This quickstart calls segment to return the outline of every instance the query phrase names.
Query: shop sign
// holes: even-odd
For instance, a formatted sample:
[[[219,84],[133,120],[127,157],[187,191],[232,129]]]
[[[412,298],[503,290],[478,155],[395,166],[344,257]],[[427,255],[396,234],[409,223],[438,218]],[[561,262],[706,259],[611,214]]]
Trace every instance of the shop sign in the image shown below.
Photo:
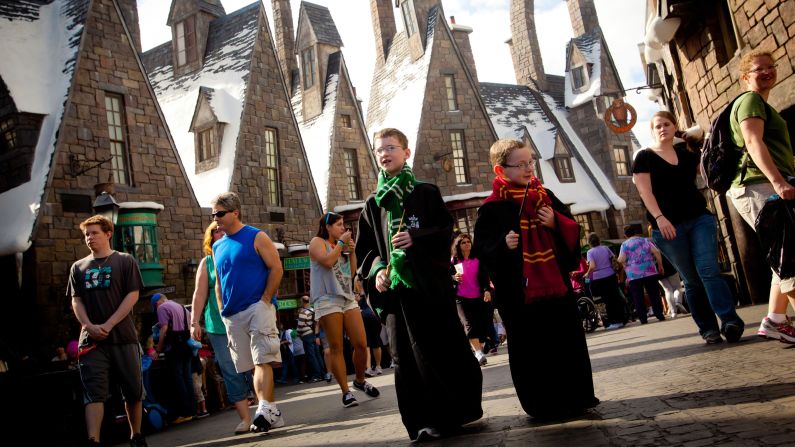
[[[302,256],[299,257],[284,258],[283,262],[284,264],[284,270],[293,270],[310,269],[310,260],[309,256]]]
[[[290,298],[292,299],[278,299],[277,302],[277,306],[278,310],[281,310],[294,309],[299,307],[298,300],[299,299],[294,298]]]

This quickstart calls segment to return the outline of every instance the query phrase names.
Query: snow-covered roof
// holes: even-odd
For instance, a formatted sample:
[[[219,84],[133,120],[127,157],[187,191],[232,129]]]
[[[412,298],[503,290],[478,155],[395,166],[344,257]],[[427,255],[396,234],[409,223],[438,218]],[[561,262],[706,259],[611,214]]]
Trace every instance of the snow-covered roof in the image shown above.
[[[213,20],[210,24],[204,63],[200,71],[174,76],[171,41],[167,42],[144,53],[142,59],[182,161],[187,168],[186,172],[201,206],[209,206],[211,199],[221,191],[229,189],[234,168],[235,151],[238,137],[252,55],[257,35],[257,26],[261,3],[258,1],[228,15]],[[195,165],[194,134],[190,132],[190,125],[202,86],[212,90],[210,104],[219,121],[225,123],[217,167],[197,174],[191,167]]]
[[[596,95],[601,94],[601,65],[602,37],[600,29],[596,29],[588,33],[584,34],[574,38],[567,44],[567,54],[565,80],[564,88],[565,94],[565,105],[568,107],[576,107],[589,101]],[[576,48],[582,55],[587,65],[583,68],[587,71],[588,81],[587,88],[580,92],[574,92],[572,85],[571,63],[572,55]]]
[[[303,120],[302,103],[302,90],[300,85],[295,89],[292,99],[292,106],[298,123],[301,136],[323,210],[327,209],[329,196],[329,170],[331,161],[335,119],[337,108],[337,97],[341,59],[342,55],[340,51],[330,54],[327,66],[327,74],[324,85],[324,93],[322,112],[318,115],[308,120]]]
[[[304,1],[301,1],[301,12],[306,14],[317,39],[318,43],[327,44],[338,47],[342,47],[343,45],[341,38],[328,8]]]
[[[406,135],[412,148],[417,142],[430,63],[433,44],[435,26],[439,10],[438,5],[429,9],[425,51],[419,59],[413,61],[405,31],[396,34],[385,62],[376,68],[372,82],[367,127],[370,136],[382,128],[397,128]],[[408,164],[413,165],[415,151],[412,151]]]
[[[73,76],[88,7],[90,0],[59,0],[46,4],[39,2],[3,2],[0,6],[0,76],[6,85],[18,111],[44,115],[35,149],[29,181],[0,194],[0,203],[6,211],[0,215],[0,227],[8,229],[0,237],[0,255],[24,252],[30,247],[31,239],[52,164],[59,128],[65,112],[64,108]]]
[[[480,83],[481,93],[496,131],[499,137],[523,140],[526,131],[538,150],[543,161],[538,164],[544,184],[548,187],[566,204],[570,204],[572,213],[577,214],[596,211],[604,211],[612,206],[619,210],[626,208],[626,203],[615,191],[606,176],[602,173],[586,148],[566,119],[566,110],[548,94],[533,93],[529,87],[508,84]],[[563,132],[572,145],[571,164],[576,182],[560,182],[555,172],[553,160],[558,132]]]

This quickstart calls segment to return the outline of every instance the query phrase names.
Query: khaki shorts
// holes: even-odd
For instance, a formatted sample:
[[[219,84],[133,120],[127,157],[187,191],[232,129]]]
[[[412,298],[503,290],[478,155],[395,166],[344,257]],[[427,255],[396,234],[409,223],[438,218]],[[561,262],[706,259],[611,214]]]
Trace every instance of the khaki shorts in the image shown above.
[[[241,373],[251,370],[255,365],[281,363],[280,345],[279,334],[276,322],[276,310],[274,305],[261,300],[242,311],[229,317],[221,317],[226,328],[231,356],[237,372]]]
[[[729,189],[726,193],[741,216],[755,231],[755,222],[769,196],[776,193],[771,183],[766,182],[747,185]],[[779,285],[782,293],[789,294],[795,290],[795,278],[780,279],[777,274],[773,270],[771,285]]]

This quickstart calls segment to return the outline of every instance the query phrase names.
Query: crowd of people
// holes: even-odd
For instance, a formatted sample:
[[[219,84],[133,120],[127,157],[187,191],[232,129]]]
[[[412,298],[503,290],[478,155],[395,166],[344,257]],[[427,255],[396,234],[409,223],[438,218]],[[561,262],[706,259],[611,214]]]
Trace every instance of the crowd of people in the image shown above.
[[[212,200],[212,222],[206,229],[191,310],[159,294],[151,298],[158,318],[159,336],[152,349],[164,353],[175,395],[176,422],[206,412],[195,357],[188,340],[208,340],[240,422],[233,432],[268,431],[285,425],[285,418],[274,400],[274,384],[288,380],[338,382],[343,408],[358,405],[356,390],[373,399],[381,393],[366,378],[381,375],[383,337],[393,362],[398,408],[409,439],[415,441],[434,440],[482,417],[482,366],[487,364],[486,355],[507,337],[510,372],[521,409],[538,420],[578,417],[598,404],[575,289],[600,297],[606,307],[605,329],[618,329],[629,323],[631,303],[641,324],[651,315],[661,320],[689,312],[705,343],[738,342],[746,325],[737,313],[731,292],[721,276],[717,260],[716,222],[696,186],[698,135],[679,131],[673,114],[661,110],[650,120],[654,143],[637,154],[631,171],[651,224],[649,239],[628,225],[618,254],[603,244],[597,234],[589,235],[586,255],[580,246],[580,228],[566,207],[536,176],[532,150],[521,140],[497,140],[488,151],[494,174],[492,191],[479,210],[473,234],[453,234],[454,223],[437,186],[417,179],[407,161],[412,153],[404,133],[391,127],[375,133],[374,153],[380,167],[377,190],[364,202],[355,239],[340,214],[325,212],[310,245],[310,294],[302,298],[294,328],[280,328],[275,297],[284,271],[274,243],[266,233],[243,223],[240,199],[234,192],[222,193]],[[130,426],[130,445],[147,445],[141,433],[142,401],[141,349],[130,313],[143,284],[134,258],[111,249],[113,223],[97,215],[80,224],[91,254],[73,264],[67,292],[82,328],[77,362],[83,386],[88,445],[97,445],[111,374],[121,387]],[[793,153],[783,119],[765,100],[776,81],[776,67],[771,53],[751,50],[740,62],[741,77],[749,89],[732,108],[732,130],[736,145],[748,148],[728,197],[751,227],[770,195],[795,200]],[[795,332],[786,315],[787,301],[795,305],[793,278],[779,278],[774,271],[768,312],[757,334],[795,344]],[[345,339],[352,350],[353,378],[349,383],[344,352]],[[250,395],[257,410],[250,414]]]

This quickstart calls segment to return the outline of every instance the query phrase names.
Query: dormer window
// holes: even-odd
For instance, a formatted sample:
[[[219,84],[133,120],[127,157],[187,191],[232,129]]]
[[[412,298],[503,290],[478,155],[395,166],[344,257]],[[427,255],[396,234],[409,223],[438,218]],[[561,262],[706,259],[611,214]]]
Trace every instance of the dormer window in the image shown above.
[[[198,146],[198,161],[203,162],[209,160],[218,156],[217,142],[215,128],[211,126],[210,128],[200,131],[197,138]]]
[[[196,46],[196,37],[194,17],[190,17],[177,23],[176,28],[176,43],[177,65],[182,66],[195,61],[197,57]]]
[[[417,32],[417,26],[413,4],[412,0],[406,0],[401,5],[401,10],[404,22],[407,37],[411,37],[413,35]]]
[[[554,162],[556,173],[558,177],[561,182],[574,182],[575,180],[571,163],[570,156],[555,156]]]
[[[17,145],[16,122],[15,116],[14,115],[0,119],[0,146],[2,146],[4,152],[14,150]]]
[[[310,88],[315,84],[316,62],[313,46],[307,49],[302,51],[302,68],[304,89]]]
[[[584,66],[578,66],[571,69],[572,79],[572,85],[573,89],[577,90],[581,88],[585,85],[586,81],[584,70]]]

